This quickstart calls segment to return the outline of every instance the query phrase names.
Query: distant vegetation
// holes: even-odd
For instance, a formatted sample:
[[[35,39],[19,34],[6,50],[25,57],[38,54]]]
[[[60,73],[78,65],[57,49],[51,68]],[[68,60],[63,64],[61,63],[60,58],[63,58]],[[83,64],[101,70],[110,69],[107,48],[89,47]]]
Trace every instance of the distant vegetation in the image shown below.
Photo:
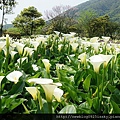
[[[73,16],[78,18],[81,12],[83,12],[83,11],[91,9],[96,12],[99,16],[108,15],[112,21],[116,22],[120,22],[120,0],[90,0],[86,2],[78,5],[76,6],[72,9],[71,8],[70,14],[74,14],[71,16]]]
[[[14,19],[13,24],[15,28],[12,29],[14,33],[15,33],[18,34],[18,30],[17,33],[16,33],[16,29],[19,29],[19,34],[23,35],[27,36],[31,36],[33,34],[50,34],[55,32],[53,31],[59,31],[61,37],[61,33],[65,33],[76,32],[76,35],[83,37],[83,36],[88,37],[92,37],[96,36],[100,37],[105,36],[109,36],[113,39],[120,39],[120,0],[90,0],[86,2],[71,8],[69,7],[71,6],[56,6],[50,11],[46,11],[46,15],[47,21],[48,22],[44,23],[44,20],[41,19],[42,14],[40,13],[40,16],[33,16],[33,14],[31,14],[35,12],[31,12],[30,8],[25,9]],[[39,13],[35,7],[36,14],[39,14]],[[9,28],[6,32],[10,33],[11,29],[9,31]],[[29,10],[29,16],[28,13],[27,13]]]

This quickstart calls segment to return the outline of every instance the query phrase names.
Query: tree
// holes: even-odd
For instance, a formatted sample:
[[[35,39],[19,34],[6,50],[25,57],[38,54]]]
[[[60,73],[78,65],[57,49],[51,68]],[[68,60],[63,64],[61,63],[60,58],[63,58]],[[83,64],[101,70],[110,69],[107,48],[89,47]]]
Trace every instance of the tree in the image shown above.
[[[117,36],[119,29],[119,25],[116,23],[111,21],[109,17],[110,16],[104,15],[106,16],[102,16],[92,19],[89,23],[91,32],[89,33],[91,33],[91,37],[96,36],[100,36],[98,37],[105,36],[110,36],[111,38],[115,38]]]
[[[81,33],[82,31],[82,35],[84,32],[84,37],[86,35],[88,37],[92,36],[91,35],[91,31],[89,23],[94,17],[95,19],[97,15],[96,12],[95,12],[91,9],[89,10],[87,10],[80,12],[80,15],[78,19],[78,23],[76,27],[77,27],[78,31],[76,31]]]
[[[73,17],[72,17],[70,13],[69,15],[69,9],[70,9],[72,8],[68,5],[65,6],[61,5],[60,6],[56,6],[52,8],[53,9],[49,11],[45,11],[46,19],[47,20],[49,25],[48,24],[49,28],[48,29],[49,31],[46,31],[48,32],[50,31],[51,32],[55,31],[59,31],[61,34],[61,32],[65,33],[69,33],[70,31],[70,27],[73,25],[74,21]]]
[[[45,24],[45,21],[41,18],[42,14],[39,12],[38,12],[36,8],[32,6],[31,6],[27,8],[24,8],[23,12],[22,10],[21,12],[14,20],[12,23],[13,23],[14,27],[16,27],[20,29],[22,31],[20,32],[24,32],[22,34],[28,35],[32,35],[34,31],[34,33],[35,33],[37,29]]]
[[[0,27],[0,36],[2,36],[3,24],[4,20],[5,20],[4,16],[6,15],[4,14],[11,14],[12,12],[13,7],[15,7],[16,3],[16,1],[14,0],[0,0],[0,10],[2,10],[2,19]]]

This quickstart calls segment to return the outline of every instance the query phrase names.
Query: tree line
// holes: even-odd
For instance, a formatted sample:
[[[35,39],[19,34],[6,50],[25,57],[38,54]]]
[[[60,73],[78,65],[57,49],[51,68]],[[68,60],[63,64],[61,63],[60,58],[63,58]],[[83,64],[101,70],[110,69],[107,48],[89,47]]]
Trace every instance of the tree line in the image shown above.
[[[61,36],[61,33],[65,33],[76,32],[76,35],[83,37],[84,36],[89,37],[100,36],[98,37],[105,36],[109,36],[113,39],[119,38],[120,36],[120,24],[116,22],[112,21],[108,15],[100,16],[97,15],[92,9],[90,10],[82,11],[77,19],[74,18],[70,11],[72,9],[74,15],[74,9],[67,5],[68,6],[59,5],[61,6],[56,6],[51,9],[53,10],[45,11],[46,20],[42,18],[42,14],[33,6],[27,7],[29,8],[24,8],[16,18],[14,19],[12,23],[14,27],[9,29],[6,31],[4,32],[11,34],[19,34],[23,36],[29,36],[37,34],[50,34],[55,32],[53,31],[59,31]],[[3,32],[3,26],[4,18],[5,14],[8,14],[12,12],[12,8],[15,7],[16,3],[15,0],[0,0],[0,9],[1,9],[3,14],[2,16],[2,20],[0,28],[0,36],[2,36]]]

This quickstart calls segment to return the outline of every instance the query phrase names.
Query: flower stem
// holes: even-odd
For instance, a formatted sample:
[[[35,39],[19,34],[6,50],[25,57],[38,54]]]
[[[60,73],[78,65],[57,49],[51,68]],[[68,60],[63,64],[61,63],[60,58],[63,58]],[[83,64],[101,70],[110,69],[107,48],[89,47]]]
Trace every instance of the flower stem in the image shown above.
[[[52,113],[52,102],[48,102],[48,105],[49,113]]]
[[[97,81],[98,93],[97,95],[98,99],[98,113],[100,113],[100,94],[99,81],[99,74],[97,72]]]

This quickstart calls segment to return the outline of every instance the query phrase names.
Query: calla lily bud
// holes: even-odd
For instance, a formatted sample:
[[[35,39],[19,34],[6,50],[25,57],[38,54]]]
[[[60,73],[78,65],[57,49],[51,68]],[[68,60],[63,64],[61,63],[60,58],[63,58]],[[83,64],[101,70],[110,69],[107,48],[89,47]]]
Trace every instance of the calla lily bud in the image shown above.
[[[10,39],[8,33],[6,36],[6,48],[9,48],[10,44]]]

